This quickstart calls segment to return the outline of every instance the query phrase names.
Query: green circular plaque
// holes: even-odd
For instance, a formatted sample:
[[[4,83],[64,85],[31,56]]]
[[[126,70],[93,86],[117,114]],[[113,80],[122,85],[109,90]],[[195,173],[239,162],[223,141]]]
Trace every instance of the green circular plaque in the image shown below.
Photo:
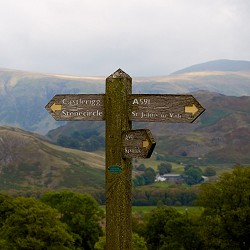
[[[113,165],[114,166],[109,166],[108,169],[109,172],[114,173],[121,173],[122,171],[122,167],[121,166]]]

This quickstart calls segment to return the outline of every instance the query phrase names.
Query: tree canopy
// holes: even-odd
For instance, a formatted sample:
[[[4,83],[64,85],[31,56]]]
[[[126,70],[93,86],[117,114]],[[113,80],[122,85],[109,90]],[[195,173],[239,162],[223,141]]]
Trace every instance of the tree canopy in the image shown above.
[[[170,173],[172,169],[172,165],[169,163],[162,163],[157,166],[159,174],[162,175],[169,173]]]
[[[168,249],[183,250],[183,249],[188,250],[202,249],[202,243],[199,239],[198,230],[198,224],[193,222],[188,216],[187,214],[181,214],[174,209],[165,207],[161,207],[154,210],[152,214],[151,214],[147,223],[144,235],[149,250],[153,250],[157,249],[162,250]]]
[[[136,233],[132,233],[132,249],[135,250],[147,250],[146,243],[143,237],[141,237]],[[103,237],[100,237],[98,242],[95,244],[94,249],[97,250],[105,250],[106,242],[106,236],[101,236]]]
[[[0,202],[0,249],[7,250],[19,249],[17,250],[35,249],[39,250],[46,249],[60,249],[62,250],[75,249],[73,245],[74,240],[68,229],[67,225],[61,222],[57,219],[58,211],[41,202],[33,198],[29,198],[19,197],[14,199],[6,196],[1,195]]]
[[[99,222],[104,215],[103,211],[99,207],[95,200],[91,196],[68,191],[64,191],[62,192],[49,192],[42,196],[41,200],[52,207],[57,209],[60,213],[60,220],[65,223],[69,226],[74,236],[75,242],[75,246],[82,247],[86,250],[93,249],[95,242],[97,242],[99,237],[103,234]]]
[[[211,177],[211,176],[215,176],[216,175],[216,171],[215,168],[211,167],[206,167],[203,172],[204,176]]]
[[[229,250],[250,250],[250,168],[244,167],[235,167],[231,173],[223,173],[216,182],[208,182],[195,187],[171,187],[162,193],[159,189],[152,186],[152,188],[142,187],[137,189],[133,197],[139,201],[140,205],[151,204],[159,204],[159,208],[155,209],[150,213],[133,216],[133,236],[132,241],[134,249],[163,250],[167,249],[184,250],[216,249]],[[93,198],[88,195],[67,191],[60,192],[49,192],[43,195],[40,201],[33,198],[18,197],[14,198],[0,194],[0,250],[24,250],[28,249],[47,250],[54,250],[105,249],[105,240],[100,223],[103,218],[104,213]],[[182,213],[164,205],[191,204],[198,197],[197,203],[201,208],[197,214],[192,214],[187,211]],[[154,175],[153,169],[147,169],[149,176]],[[194,166],[188,166],[185,170],[192,170]],[[141,177],[145,180],[142,173]]]
[[[228,249],[226,250],[250,249],[250,172],[250,168],[244,167],[235,167],[232,174],[226,173],[222,174],[219,180],[215,183],[207,183],[202,185],[201,188],[203,191],[198,200],[198,205],[203,206],[205,210],[202,217],[202,236],[206,244],[209,248],[207,249]]]
[[[155,181],[156,174],[153,168],[149,167],[150,168],[145,168],[144,173],[140,175],[136,175],[134,179],[133,177],[132,183],[133,181],[133,186],[139,186],[148,185],[154,183]]]
[[[203,180],[202,174],[202,170],[200,168],[192,166],[188,167],[186,167],[184,171],[183,177],[185,181],[188,185],[194,185],[202,182]]]

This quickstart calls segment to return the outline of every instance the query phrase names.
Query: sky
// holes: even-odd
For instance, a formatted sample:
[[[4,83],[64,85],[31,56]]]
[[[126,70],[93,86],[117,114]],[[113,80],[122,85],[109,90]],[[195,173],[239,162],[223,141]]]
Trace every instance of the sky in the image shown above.
[[[192,65],[219,59],[250,60],[250,0],[244,0],[95,0],[0,0],[0,68],[14,69],[46,73],[85,76],[108,76],[120,68],[131,76],[162,76]]]

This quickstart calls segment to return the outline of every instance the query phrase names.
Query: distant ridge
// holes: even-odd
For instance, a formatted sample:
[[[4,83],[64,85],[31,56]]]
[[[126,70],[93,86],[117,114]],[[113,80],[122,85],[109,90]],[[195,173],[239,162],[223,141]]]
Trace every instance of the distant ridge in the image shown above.
[[[180,74],[194,72],[214,71],[250,71],[250,61],[236,60],[232,60],[222,59],[220,60],[216,60],[203,63],[194,65],[191,66],[177,71],[171,74]]]
[[[6,125],[18,127],[26,130],[43,134],[47,134],[49,130],[55,129],[66,122],[55,121],[48,113],[44,107],[56,94],[101,94],[105,93],[105,77],[94,77],[74,76],[52,75],[41,73],[3,69],[0,68],[0,125]],[[133,80],[133,93],[138,94],[185,94],[191,92],[203,90],[214,92],[229,96],[250,96],[250,62],[244,61],[219,60],[197,65],[187,68],[186,71],[192,73],[178,73],[166,76],[152,77],[146,77],[140,78],[136,76]]]

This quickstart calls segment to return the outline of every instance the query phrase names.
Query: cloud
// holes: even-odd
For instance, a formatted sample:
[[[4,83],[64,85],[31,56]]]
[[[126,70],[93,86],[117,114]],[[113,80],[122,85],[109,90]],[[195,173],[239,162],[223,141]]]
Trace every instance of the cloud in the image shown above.
[[[1,34],[0,41],[0,67],[5,67],[38,71],[81,75],[108,75],[120,67],[132,75],[138,76],[157,75],[163,75],[190,65],[220,58],[239,59],[250,60],[250,52],[249,3],[243,0],[206,0],[202,1],[192,0],[188,1],[182,0],[129,0],[125,1],[117,0],[34,0],[1,0],[0,19],[0,30]]]

